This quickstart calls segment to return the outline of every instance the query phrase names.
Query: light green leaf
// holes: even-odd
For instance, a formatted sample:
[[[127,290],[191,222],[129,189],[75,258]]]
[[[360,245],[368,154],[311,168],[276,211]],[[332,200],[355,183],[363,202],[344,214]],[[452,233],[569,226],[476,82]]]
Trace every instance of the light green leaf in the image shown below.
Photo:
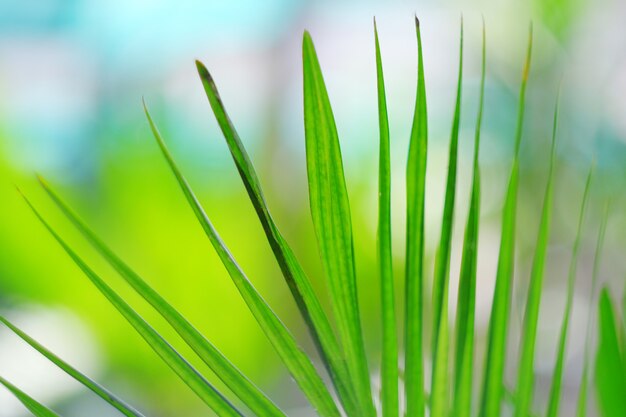
[[[532,24],[529,33],[528,48],[522,76],[520,91],[514,155],[502,217],[502,232],[498,262],[495,288],[489,326],[489,331],[487,353],[480,412],[481,417],[499,417],[503,390],[503,380],[508,323],[510,311],[510,304],[514,265],[517,198],[519,175],[519,152],[523,129],[526,89],[529,73],[532,48]]]
[[[117,255],[82,221],[51,187],[44,178],[38,177],[41,184],[51,198],[63,213],[104,258],[111,264],[124,280],[156,310],[194,351],[200,358],[250,410],[259,415],[279,417],[284,416],[283,412],[238,369],[177,310],[170,304]]]
[[[203,401],[212,409],[221,416],[241,416],[240,412],[224,397],[155,330],[137,313],[82,260],[55,231],[46,221],[26,197],[24,197],[33,212],[64,250],[93,284],[124,317],[133,327],[136,331],[161,358],[198,396]]]
[[[459,285],[456,321],[456,345],[455,368],[454,413],[455,417],[469,417],[471,410],[473,367],[476,284],[477,259],[480,210],[480,180],[479,155],[484,99],[486,64],[486,40],[485,25],[483,20],[482,41],[482,62],[480,92],[475,134],[472,185],[468,218],[464,238]]]
[[[257,291],[236,262],[224,244],[186,180],[175,163],[148,111],[144,102],[144,109],[153,134],[184,195],[215,250],[254,317],[299,386],[314,407],[323,416],[339,416],[339,412],[335,403],[311,361],[300,348],[291,334]]]
[[[425,413],[423,345],[423,312],[424,262],[424,222],[425,184],[428,136],[426,95],[420,27],[419,20],[415,16],[416,31],[418,50],[418,65],[416,101],[410,140],[407,168],[407,216],[405,290],[406,303],[405,312],[405,381],[406,415],[413,417],[423,417]]]
[[[0,377],[0,384],[6,387],[35,417],[60,417],[60,416],[48,408],[38,402],[29,396],[18,388],[2,377]]]
[[[534,382],[534,359],[540,303],[543,290],[543,282],[546,256],[549,241],[553,202],[554,167],[556,154],[556,137],[558,124],[559,106],[559,98],[555,104],[552,138],[552,148],[547,183],[545,192],[542,212],[532,268],[524,318],[521,350],[518,375],[517,396],[517,402],[515,412],[515,417],[527,417],[530,411],[532,400],[532,393]]]
[[[579,392],[576,417],[585,417],[587,414],[587,405],[590,365],[592,333],[593,326],[595,319],[595,315],[591,313],[595,310],[595,303],[601,262],[601,258],[608,219],[609,209],[609,204],[606,203],[600,226],[597,239],[593,264],[591,293],[590,291],[589,313],[587,320],[586,336],[583,357],[583,372]]]
[[[463,20],[461,20],[458,80],[454,115],[453,120],[449,153],[449,160],[443,216],[442,221],[440,242],[435,263],[433,290],[433,335],[433,365],[431,391],[431,417],[442,417],[447,416],[449,399],[448,364],[449,336],[448,309],[449,279],[452,234],[454,219],[454,209],[456,193],[457,161],[461,103],[462,74],[463,66]]]
[[[321,305],[306,274],[273,220],[263,194],[260,183],[253,165],[225,108],[214,81],[206,67],[200,61],[195,62],[208,99],[212,109],[225,138],[233,159],[263,228],[281,270],[302,315],[347,413],[354,416],[357,412],[356,404],[344,358],[337,339],[328,318]]]
[[[21,330],[4,317],[0,316],[0,321],[18,336],[69,375],[99,396],[105,401],[117,409],[123,414],[129,417],[144,417],[141,413],[112,393],[71,366]]]
[[[333,308],[351,380],[363,417],[375,415],[372,399],[368,366],[362,336],[357,289],[350,210],[343,169],[340,147],[335,122],[320,66],[310,34],[305,32],[303,40],[304,112],[307,168],[311,211],[313,222],[323,266],[328,280]]]
[[[381,367],[381,391],[382,413],[383,417],[399,417],[398,364],[398,345],[396,324],[394,280],[392,264],[391,199],[390,145],[388,116],[381,53],[378,34],[375,20],[374,22],[377,80],[379,125],[380,136],[379,147],[379,170],[378,233],[378,251],[380,274],[381,302],[382,310],[382,337],[383,341]]]
[[[582,231],[587,205],[593,170],[593,164],[586,181],[579,217],[578,226],[572,252],[571,261],[569,266],[567,290],[567,296],[564,317],[560,330],[555,367],[553,373],[548,406],[547,417],[557,417],[560,404],[562,380],[566,346],[572,309],[575,283]]]
[[[620,345],[619,335],[621,326],[607,288],[601,290],[599,305],[599,346],[596,354],[595,369],[596,393],[601,417],[623,417],[626,410],[626,368],[621,351],[624,347]]]

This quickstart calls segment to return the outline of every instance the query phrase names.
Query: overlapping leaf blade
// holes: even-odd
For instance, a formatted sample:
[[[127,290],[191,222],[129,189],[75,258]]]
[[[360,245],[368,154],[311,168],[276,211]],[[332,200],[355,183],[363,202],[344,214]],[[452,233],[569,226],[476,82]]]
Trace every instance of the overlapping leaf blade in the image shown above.
[[[561,327],[559,337],[556,357],[556,361],[553,373],[548,406],[547,417],[557,417],[560,404],[562,381],[566,347],[572,308],[573,304],[574,290],[582,232],[588,201],[593,169],[593,165],[587,177],[579,217],[577,230],[572,252],[571,261],[569,267],[567,289],[567,295],[564,316]]]
[[[336,405],[327,388],[308,357],[300,348],[291,334],[250,282],[221,239],[189,185],[174,161],[148,111],[144,102],[144,109],[153,134],[159,146],[185,197],[223,264],[257,322],[290,372],[292,376],[315,409],[323,416],[340,416]]]
[[[454,221],[454,210],[456,195],[457,162],[460,119],[461,113],[461,99],[463,60],[463,21],[461,20],[458,79],[454,114],[451,135],[444,207],[442,220],[440,241],[435,266],[433,288],[433,366],[431,390],[431,417],[443,417],[448,415],[449,391],[449,376],[448,361],[449,339],[448,307],[450,260],[451,255],[452,233]]]
[[[532,268],[523,324],[522,345],[518,375],[517,394],[517,401],[515,411],[515,417],[527,417],[531,408],[534,371],[534,358],[540,303],[543,290],[543,281],[546,257],[549,240],[552,213],[554,188],[554,168],[556,153],[556,140],[559,112],[559,101],[557,97],[554,113],[551,156],[542,212]]]
[[[209,72],[201,62],[196,61],[197,69],[212,109],[225,138],[231,154],[275,256],[312,337],[328,371],[346,411],[350,415],[356,415],[357,409],[353,392],[342,352],[329,320],[320,303],[306,274],[272,218],[253,165],[225,108],[216,86]]]
[[[0,321],[18,336],[40,353],[69,375],[99,396],[105,401],[117,409],[126,416],[131,417],[143,417],[143,415],[138,411],[111,392],[80,372],[32,338],[4,317],[0,316]]]
[[[502,395],[507,333],[514,265],[516,216],[519,178],[519,153],[523,129],[526,89],[530,66],[532,47],[532,25],[529,34],[527,53],[522,76],[520,91],[514,155],[504,206],[502,220],[502,232],[498,262],[495,288],[489,326],[489,331],[487,353],[480,412],[481,417],[499,417],[500,413]]]
[[[585,417],[587,413],[588,387],[589,381],[591,350],[592,339],[592,331],[596,315],[591,313],[595,310],[595,305],[597,289],[599,278],[601,261],[604,242],[608,220],[609,208],[608,202],[605,207],[600,226],[597,239],[593,264],[591,292],[590,291],[589,314],[587,320],[586,336],[583,357],[583,371],[579,390],[576,417]]]
[[[0,377],[0,384],[10,391],[35,417],[61,417],[51,410],[35,400],[27,394],[8,381],[2,377]]]
[[[420,28],[419,21],[416,16],[415,20],[418,51],[418,64],[416,101],[410,138],[407,172],[407,221],[406,244],[405,293],[405,382],[406,416],[423,417],[425,413],[423,346],[423,307],[424,267],[424,225],[425,185],[428,137],[426,93]]]
[[[363,417],[373,416],[375,412],[372,401],[369,373],[363,340],[358,300],[350,210],[337,131],[328,95],[315,49],[310,34],[306,31],[303,38],[304,109],[307,167],[311,213],[323,266],[328,280],[333,308],[350,376]]]
[[[36,216],[64,250],[93,284],[124,317],[135,330],[161,358],[198,396],[203,401],[220,416],[243,416],[240,412],[220,393],[155,330],[137,313],[82,260],[55,231],[28,200],[24,197],[26,201]]]
[[[596,354],[595,369],[596,393],[601,417],[622,417],[626,408],[626,363],[623,356],[624,347],[620,342],[621,325],[607,287],[601,291],[599,303],[599,346]]]
[[[479,155],[484,99],[486,64],[486,39],[485,26],[483,20],[482,43],[482,64],[478,111],[476,123],[474,147],[472,185],[468,218],[464,237],[459,284],[456,321],[455,381],[454,390],[454,416],[459,417],[469,417],[471,412],[474,340],[477,259],[480,210],[480,180]]]
[[[379,125],[379,180],[378,221],[378,253],[380,273],[381,302],[382,314],[382,334],[381,391],[382,413],[383,417],[399,417],[398,364],[398,345],[396,324],[394,279],[393,274],[392,257],[391,212],[391,182],[389,126],[384,79],[381,54],[377,27],[374,21],[377,82]]]
[[[200,358],[251,411],[259,415],[279,417],[285,414],[209,341],[176,309],[142,278],[94,233],[74,212],[51,187],[44,178],[38,177],[42,186],[60,210],[105,259],[109,262],[125,281],[155,309],[172,327]]]

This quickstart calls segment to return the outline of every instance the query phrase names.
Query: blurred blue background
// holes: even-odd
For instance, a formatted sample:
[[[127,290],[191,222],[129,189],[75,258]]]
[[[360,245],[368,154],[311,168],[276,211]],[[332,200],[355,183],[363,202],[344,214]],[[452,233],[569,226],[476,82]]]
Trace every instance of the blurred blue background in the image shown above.
[[[243,188],[195,73],[194,59],[201,59],[213,74],[229,112],[256,165],[274,214],[325,302],[326,292],[309,215],[304,158],[300,43],[303,30],[312,31],[336,115],[351,199],[362,311],[373,379],[377,374],[380,345],[378,286],[375,255],[378,136],[372,18],[377,17],[386,77],[392,136],[394,243],[398,291],[402,291],[402,261],[404,244],[404,175],[415,92],[416,54],[413,13],[422,21],[429,110],[430,143],[427,210],[428,258],[431,264],[438,234],[458,60],[459,17],[465,21],[465,53],[459,189],[452,281],[457,282],[459,249],[466,212],[480,65],[481,14],[487,23],[488,68],[481,162],[484,182],[479,264],[477,361],[482,361],[482,343],[492,295],[499,236],[499,216],[512,150],[519,82],[529,23],[533,20],[535,37],[522,156],[519,240],[508,375],[514,382],[517,339],[547,169],[553,106],[562,79],[562,114],[559,133],[556,205],[538,349],[538,407],[545,402],[541,387],[548,384],[564,302],[566,272],[586,173],[594,156],[598,160],[590,210],[586,223],[566,374],[566,395],[576,394],[588,308],[593,247],[601,210],[608,199],[612,206],[602,279],[621,292],[624,274],[626,149],[626,3],[618,0],[446,1],[189,1],[0,0],[0,308],[23,328],[80,368],[154,416],[203,415],[201,402],[169,371],[85,278],[39,224],[14,189],[14,183],[25,191],[87,260],[184,354],[190,354],[158,317],[135,296],[74,232],[35,183],[34,172],[42,173],[113,247],[291,415],[307,415],[306,403],[251,317],[198,225],[160,155],[143,116],[140,99],[144,97],[173,152],[224,239],[253,282],[310,353],[311,345]],[[108,409],[5,330],[0,328],[0,374],[67,416],[110,415]],[[22,408],[6,392],[0,391],[0,417],[23,416]]]

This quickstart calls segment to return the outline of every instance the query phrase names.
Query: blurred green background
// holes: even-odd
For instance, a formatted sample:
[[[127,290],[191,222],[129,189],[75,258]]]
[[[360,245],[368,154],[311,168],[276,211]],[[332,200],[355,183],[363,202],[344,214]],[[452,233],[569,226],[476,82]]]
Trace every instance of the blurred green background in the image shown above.
[[[33,173],[42,173],[112,247],[177,307],[234,362],[293,415],[309,415],[304,400],[252,318],[193,216],[150,135],[140,104],[143,95],[174,154],[225,241],[260,292],[310,352],[314,352],[207,103],[193,61],[201,58],[213,74],[232,118],[255,163],[275,217],[325,301],[326,291],[308,210],[302,114],[300,43],[303,30],[309,28],[315,40],[337,119],[351,201],[362,313],[373,378],[377,375],[380,346],[378,283],[376,264],[377,130],[372,16],[377,16],[386,75],[392,136],[394,243],[398,291],[402,291],[404,232],[404,176],[415,90],[416,56],[413,13],[422,20],[430,125],[427,219],[427,255],[431,263],[438,233],[458,59],[459,16],[464,14],[466,47],[463,98],[458,211],[451,280],[457,282],[459,249],[466,212],[479,72],[481,13],[487,25],[488,75],[481,161],[484,181],[477,303],[478,361],[483,359],[482,341],[491,301],[499,241],[499,214],[511,156],[519,80],[529,21],[534,21],[535,41],[523,146],[518,255],[511,327],[509,379],[514,380],[518,332],[546,174],[553,107],[560,79],[563,83],[563,108],[559,134],[556,205],[538,348],[538,405],[542,404],[551,369],[564,302],[565,275],[586,173],[595,154],[597,165],[590,210],[586,222],[564,387],[566,395],[577,392],[586,322],[589,315],[590,270],[600,214],[607,199],[612,201],[602,279],[621,292],[624,281],[626,146],[626,3],[620,0],[446,1],[315,1],[296,0],[240,1],[0,0],[0,308],[26,330],[74,364],[154,416],[204,416],[201,403],[152,352],[78,270],[27,209],[13,185],[22,188],[87,260],[183,353],[190,354],[155,313],[136,297],[65,221],[37,185]],[[70,416],[112,415],[101,402],[54,368],[4,329],[0,329],[0,373],[34,396]],[[23,416],[21,408],[4,390],[0,394],[0,417]],[[451,286],[452,311],[457,291]]]

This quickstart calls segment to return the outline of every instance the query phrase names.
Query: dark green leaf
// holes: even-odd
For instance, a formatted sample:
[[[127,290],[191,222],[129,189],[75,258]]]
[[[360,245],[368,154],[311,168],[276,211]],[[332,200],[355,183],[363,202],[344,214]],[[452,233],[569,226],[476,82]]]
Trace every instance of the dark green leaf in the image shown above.
[[[35,417],[59,417],[59,415],[54,412],[38,402],[32,398],[15,386],[5,379],[0,376],[0,384],[6,387]]]
[[[311,361],[300,348],[291,334],[257,291],[241,269],[221,239],[186,180],[175,163],[148,111],[144,103],[145,112],[153,134],[184,195],[215,250],[254,317],[299,386],[314,407],[322,416],[339,416],[339,412],[335,403]]]

